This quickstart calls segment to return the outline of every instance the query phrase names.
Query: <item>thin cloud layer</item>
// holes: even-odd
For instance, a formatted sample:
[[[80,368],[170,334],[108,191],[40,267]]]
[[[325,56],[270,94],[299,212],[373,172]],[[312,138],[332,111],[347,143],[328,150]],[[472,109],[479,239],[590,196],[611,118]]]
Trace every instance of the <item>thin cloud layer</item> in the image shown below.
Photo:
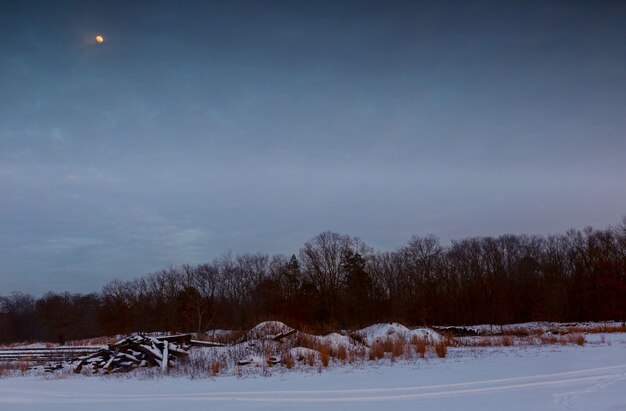
[[[348,2],[303,5],[289,2],[189,2],[175,6],[166,2],[48,3],[5,2],[0,7],[0,265],[0,293],[18,290],[40,293],[50,290],[94,291],[113,278],[132,278],[171,264],[207,262],[225,250],[291,253],[314,234],[329,229],[357,235],[376,248],[389,249],[403,244],[412,234],[435,234],[444,239],[511,232],[548,233],[588,225],[601,227],[618,222],[625,211],[626,192],[623,188],[626,119],[622,113],[626,103],[626,9],[620,3],[482,3]],[[98,32],[107,38],[101,45],[93,41]]]

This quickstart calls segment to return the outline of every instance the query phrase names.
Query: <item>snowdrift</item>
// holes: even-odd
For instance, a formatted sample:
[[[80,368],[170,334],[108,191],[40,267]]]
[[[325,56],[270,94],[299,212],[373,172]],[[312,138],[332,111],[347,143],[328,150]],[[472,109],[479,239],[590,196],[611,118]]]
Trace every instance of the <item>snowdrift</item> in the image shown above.
[[[375,343],[382,343],[386,340],[390,340],[394,341],[401,340],[411,342],[414,338],[426,341],[428,343],[434,344],[440,341],[441,337],[438,333],[431,329],[425,328],[420,328],[410,329],[401,324],[392,322],[393,323],[381,323],[370,326],[363,329],[358,332],[363,338],[367,345],[370,346]]]

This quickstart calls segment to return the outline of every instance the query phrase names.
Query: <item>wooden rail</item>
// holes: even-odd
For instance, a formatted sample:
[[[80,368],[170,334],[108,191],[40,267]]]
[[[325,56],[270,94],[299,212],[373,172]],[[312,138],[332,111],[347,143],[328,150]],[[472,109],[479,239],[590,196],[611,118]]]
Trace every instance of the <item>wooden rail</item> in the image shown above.
[[[95,353],[102,349],[108,348],[105,346],[62,346],[60,347],[26,348],[0,348],[0,362],[5,362],[20,361],[38,364],[55,362],[59,363]],[[176,335],[170,335],[155,337],[159,340],[194,346],[207,347],[220,347],[225,345],[219,343],[191,340],[191,334],[178,334]]]
[[[24,348],[10,348],[0,349],[0,362],[23,361],[25,362],[36,363],[59,362],[68,360],[85,355],[94,353],[103,348],[102,346],[78,346],[74,347]]]

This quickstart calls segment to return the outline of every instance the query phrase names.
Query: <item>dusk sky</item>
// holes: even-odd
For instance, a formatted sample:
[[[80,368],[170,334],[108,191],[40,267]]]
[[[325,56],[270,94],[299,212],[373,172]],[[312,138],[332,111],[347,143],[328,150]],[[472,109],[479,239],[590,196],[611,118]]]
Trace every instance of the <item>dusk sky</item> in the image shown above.
[[[445,245],[455,238],[512,233],[549,234],[590,225],[600,228],[619,223],[626,212],[626,2],[387,1],[287,2],[0,1],[0,296],[18,290],[39,295],[47,291],[95,292],[114,278],[131,279],[174,264],[209,262],[225,251],[291,254],[317,233],[328,230],[355,235],[376,249],[389,250],[403,245],[413,235],[437,234]]]

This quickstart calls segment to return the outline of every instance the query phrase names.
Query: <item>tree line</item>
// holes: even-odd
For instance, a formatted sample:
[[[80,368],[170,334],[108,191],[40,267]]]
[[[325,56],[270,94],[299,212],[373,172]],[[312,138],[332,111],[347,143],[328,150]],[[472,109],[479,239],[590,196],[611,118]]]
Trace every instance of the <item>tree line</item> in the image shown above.
[[[60,341],[141,331],[205,332],[217,328],[243,328],[267,319],[280,320],[299,328],[320,331],[360,327],[379,321],[396,321],[409,325],[504,323],[538,321],[626,320],[626,220],[625,216],[621,224],[602,230],[587,228],[549,236],[516,235],[464,238],[444,247],[435,236],[413,237],[403,246],[393,251],[375,251],[358,238],[333,232],[323,232],[305,243],[296,255],[238,254],[227,252],[209,263],[171,267],[130,281],[116,280],[104,286],[100,292],[90,294],[48,293],[39,298],[21,292],[0,297],[0,342],[31,340]]]

